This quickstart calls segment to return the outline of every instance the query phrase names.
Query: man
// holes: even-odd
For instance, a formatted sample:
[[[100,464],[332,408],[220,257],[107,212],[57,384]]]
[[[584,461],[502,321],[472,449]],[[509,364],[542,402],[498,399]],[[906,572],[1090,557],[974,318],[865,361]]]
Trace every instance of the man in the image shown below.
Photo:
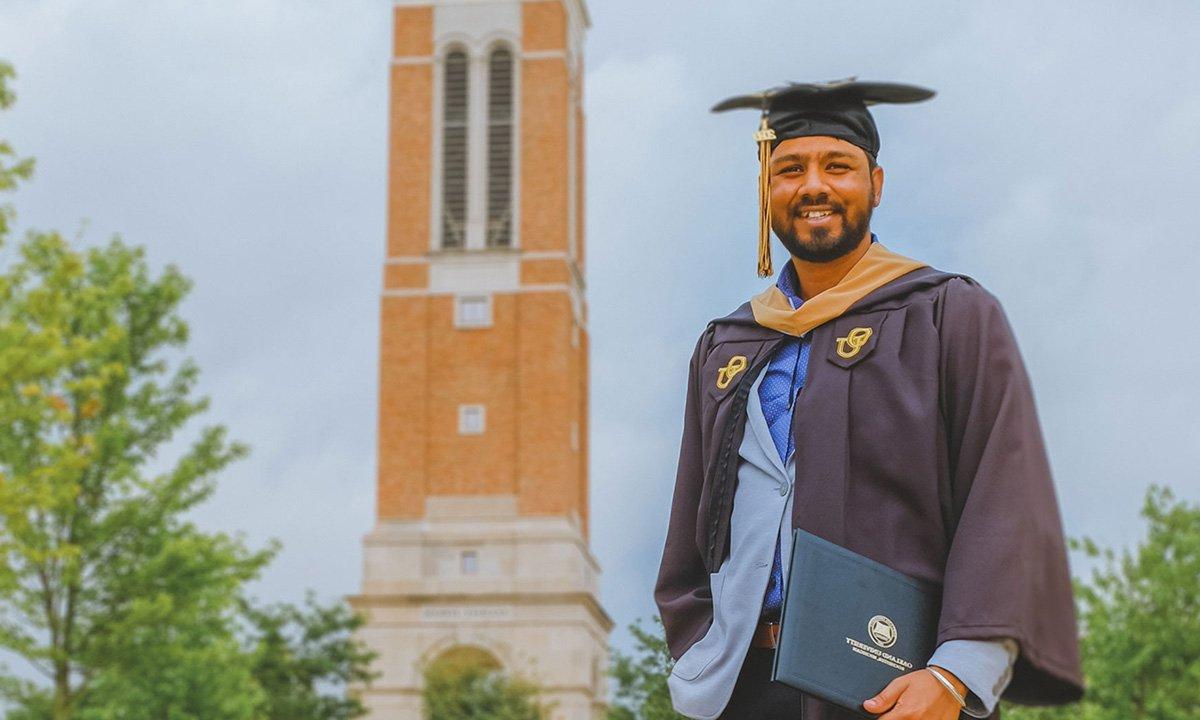
[[[885,174],[877,162],[879,137],[867,104],[923,101],[934,93],[914,86],[849,81],[794,85],[725,101],[713,110],[761,106],[759,275],[771,276],[767,223],[791,255],[774,285],[705,328],[692,352],[677,478],[655,597],[675,664],[668,682],[676,710],[688,717],[829,720],[855,717],[853,712],[769,680],[793,528],[801,528],[916,578],[940,584],[942,602],[934,655],[926,666],[901,675],[859,710],[890,720],[949,720],[960,715],[997,718],[998,697],[1034,705],[1076,701],[1082,694],[1075,615],[1059,512],[1027,375],[1001,306],[979,283],[888,251],[870,231],[869,221],[882,196]]]

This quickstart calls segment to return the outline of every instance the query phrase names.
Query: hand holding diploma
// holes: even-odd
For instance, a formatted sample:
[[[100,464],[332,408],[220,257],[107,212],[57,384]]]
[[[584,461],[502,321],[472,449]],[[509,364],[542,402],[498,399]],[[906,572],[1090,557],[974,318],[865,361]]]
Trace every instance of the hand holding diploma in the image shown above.
[[[886,686],[880,693],[864,702],[865,709],[873,713],[881,714],[879,720],[957,720],[962,706],[928,669],[921,669],[898,677]],[[967,690],[964,684],[948,671],[938,667],[939,672],[950,681],[961,696],[965,697]]]

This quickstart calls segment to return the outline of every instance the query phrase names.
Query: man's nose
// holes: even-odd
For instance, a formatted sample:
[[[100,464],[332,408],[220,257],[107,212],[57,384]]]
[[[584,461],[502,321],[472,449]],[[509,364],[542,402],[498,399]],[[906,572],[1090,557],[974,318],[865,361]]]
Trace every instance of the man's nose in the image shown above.
[[[810,169],[802,175],[801,181],[796,191],[797,196],[804,204],[825,204],[828,200],[828,186],[824,181],[823,175],[815,170]]]

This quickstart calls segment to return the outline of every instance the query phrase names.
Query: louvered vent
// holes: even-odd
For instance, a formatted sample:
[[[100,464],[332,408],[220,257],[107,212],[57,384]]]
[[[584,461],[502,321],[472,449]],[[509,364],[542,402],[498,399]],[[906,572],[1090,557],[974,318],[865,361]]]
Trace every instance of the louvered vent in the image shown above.
[[[489,57],[487,181],[487,246],[492,247],[510,247],[512,240],[513,88],[513,56],[508,49],[497,49]]]
[[[456,50],[447,55],[444,68],[443,158],[442,167],[442,246],[446,248],[461,248],[465,246],[465,231],[467,211],[467,144],[468,114],[467,105],[468,89],[467,85],[468,59],[464,52]]]

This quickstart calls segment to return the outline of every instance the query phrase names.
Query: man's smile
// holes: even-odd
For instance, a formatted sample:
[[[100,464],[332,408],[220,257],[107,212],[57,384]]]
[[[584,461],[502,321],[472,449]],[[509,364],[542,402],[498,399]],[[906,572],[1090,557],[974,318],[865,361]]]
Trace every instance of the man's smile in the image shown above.
[[[811,226],[818,226],[830,223],[835,216],[839,214],[838,211],[831,208],[807,208],[795,214],[807,224]]]

